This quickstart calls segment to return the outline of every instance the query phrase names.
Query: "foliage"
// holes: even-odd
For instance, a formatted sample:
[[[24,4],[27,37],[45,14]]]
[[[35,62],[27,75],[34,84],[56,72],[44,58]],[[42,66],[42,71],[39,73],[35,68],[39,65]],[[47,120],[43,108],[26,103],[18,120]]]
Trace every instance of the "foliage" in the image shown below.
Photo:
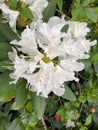
[[[90,58],[83,61],[85,64],[85,69],[79,73],[75,73],[80,80],[79,82],[72,82],[64,83],[65,90],[66,90],[63,96],[59,97],[51,93],[47,99],[38,96],[34,93],[29,91],[26,87],[26,82],[23,78],[19,80],[16,85],[10,85],[9,82],[11,80],[9,76],[10,70],[7,70],[7,68],[12,66],[9,61],[8,56],[8,52],[12,50],[12,46],[8,43],[14,39],[19,40],[19,37],[13,32],[11,30],[8,24],[3,22],[2,14],[1,13],[0,24],[0,130],[34,130],[66,130],[97,130],[98,128],[98,44],[91,48],[90,53]],[[55,15],[60,16],[65,13],[66,20],[79,21],[83,21],[87,22],[91,30],[87,37],[93,39],[98,39],[98,4],[97,0],[49,0],[49,4],[43,12],[43,19],[46,23],[49,19],[49,18]],[[70,127],[70,128],[66,127],[68,120],[74,121],[75,127]],[[59,120],[55,119],[55,114],[60,116]],[[19,34],[23,29],[18,28]],[[66,26],[62,31],[67,31]]]

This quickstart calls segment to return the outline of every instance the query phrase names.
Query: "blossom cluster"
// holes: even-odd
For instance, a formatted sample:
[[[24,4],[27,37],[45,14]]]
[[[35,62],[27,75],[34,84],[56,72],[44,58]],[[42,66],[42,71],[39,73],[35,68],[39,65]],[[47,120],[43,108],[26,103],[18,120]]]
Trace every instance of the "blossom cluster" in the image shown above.
[[[80,22],[66,21],[63,16],[61,18],[57,16],[55,16],[51,17],[47,23],[42,20],[43,15],[42,14],[43,10],[45,9],[48,4],[48,0],[22,0],[27,6],[31,11],[34,17],[34,19],[24,30],[21,34],[20,41],[14,40],[9,43],[16,46],[17,47],[13,47],[13,51],[8,53],[9,59],[12,61],[13,65],[13,73],[9,74],[13,81],[9,83],[15,83],[17,82],[19,78],[23,78],[27,80],[27,88],[32,91],[37,93],[37,95],[40,95],[47,98],[49,93],[52,92],[59,96],[63,95],[65,90],[63,83],[66,82],[75,80],[76,82],[80,80],[75,76],[75,72],[78,72],[84,69],[84,63],[82,63],[82,59],[84,59],[89,58],[89,54],[88,54],[91,47],[92,46],[96,44],[96,39],[95,41],[91,41],[86,38],[87,34],[90,30],[87,26],[87,23],[83,22]],[[13,10],[8,7],[4,0],[2,0],[0,4],[0,9],[2,10],[4,18],[8,21],[10,26],[15,33],[16,31],[16,22],[20,12],[17,10]],[[64,27],[68,27],[67,31],[63,30]]]
[[[61,18],[54,16],[52,17],[51,17],[47,23],[46,23],[41,20],[34,21],[31,25],[26,27],[26,28],[21,34],[21,38],[19,41],[15,40],[11,41],[11,44],[16,45],[17,49],[13,48],[13,52],[9,52],[9,57],[12,62],[13,62],[14,66],[14,72],[9,76],[13,79],[15,79],[10,83],[16,83],[19,78],[25,78],[27,81],[29,89],[34,92],[37,92],[37,95],[40,95],[47,98],[49,93],[52,92],[59,96],[63,95],[65,90],[63,83],[65,82],[74,80],[76,81],[80,80],[75,76],[75,73],[84,69],[84,63],[80,62],[81,59],[85,59],[89,57],[88,53],[91,46],[95,45],[97,41],[91,41],[86,39],[86,35],[90,30],[87,26],[87,24],[83,22],[73,22],[64,20],[64,18]],[[68,28],[67,32],[63,32],[62,29],[65,25],[69,27]],[[20,52],[22,53],[17,53]]]

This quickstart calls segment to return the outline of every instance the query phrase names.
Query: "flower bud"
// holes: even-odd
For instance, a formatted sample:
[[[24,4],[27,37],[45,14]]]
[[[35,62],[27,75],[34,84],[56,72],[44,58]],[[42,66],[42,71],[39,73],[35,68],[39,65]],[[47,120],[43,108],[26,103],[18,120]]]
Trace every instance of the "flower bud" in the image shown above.
[[[61,120],[61,116],[56,114],[54,117],[56,121],[57,121]]]
[[[92,107],[88,110],[92,113],[95,113],[96,111],[97,110],[93,107]]]

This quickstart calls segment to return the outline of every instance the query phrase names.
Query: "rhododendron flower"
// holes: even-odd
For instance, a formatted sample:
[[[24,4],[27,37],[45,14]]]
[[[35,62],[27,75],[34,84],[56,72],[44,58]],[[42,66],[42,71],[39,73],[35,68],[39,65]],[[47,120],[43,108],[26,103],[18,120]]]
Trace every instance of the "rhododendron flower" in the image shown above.
[[[13,52],[9,52],[9,57],[13,64],[13,68],[14,68],[12,75],[11,73],[10,75],[13,80],[11,83],[16,83],[19,78],[23,78],[27,80],[28,88],[30,90],[37,93],[37,95],[40,95],[47,98],[50,92],[52,92],[59,96],[63,95],[65,90],[63,83],[69,81],[79,81],[79,79],[75,76],[75,72],[78,72],[84,69],[84,63],[83,63],[77,60],[88,58],[89,56],[88,54],[90,47],[96,44],[96,41],[89,42],[91,40],[87,40],[85,36],[89,30],[86,23],[82,23],[76,22],[78,23],[69,22],[66,21],[62,18],[57,17],[55,16],[56,17],[51,17],[47,23],[41,21],[36,23],[32,23],[31,27],[32,28],[28,27],[21,33],[21,39],[18,41],[15,40],[11,41],[11,44],[17,45],[17,49],[18,50],[14,49],[13,47]],[[62,32],[62,28],[66,25],[70,25],[67,32]],[[77,26],[81,27],[78,35],[76,32],[77,28]],[[18,55],[17,50],[20,52]]]
[[[10,9],[9,8],[5,3],[3,3],[0,5],[0,9],[1,9],[3,13],[3,17],[5,18],[8,23],[9,21],[9,24],[11,28],[15,33],[16,31],[16,22],[19,15],[19,11],[14,11]]]

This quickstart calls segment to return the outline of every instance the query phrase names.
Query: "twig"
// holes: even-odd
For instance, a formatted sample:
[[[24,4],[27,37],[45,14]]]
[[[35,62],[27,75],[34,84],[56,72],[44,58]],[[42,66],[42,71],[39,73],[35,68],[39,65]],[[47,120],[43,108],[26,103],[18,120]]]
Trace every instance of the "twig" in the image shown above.
[[[63,104],[59,96],[59,101],[61,106],[63,107]]]
[[[82,93],[81,87],[79,82],[77,82],[77,86],[79,89],[80,96]]]
[[[75,124],[76,122],[79,118],[82,111],[83,107],[84,104],[82,104],[80,108],[79,114],[78,115],[75,121]]]
[[[76,122],[79,118],[82,111],[83,107],[84,104],[83,103],[80,107],[80,110],[78,115],[76,119],[75,120],[75,124]],[[72,127],[71,127],[71,130],[74,128]]]
[[[84,77],[79,73],[77,72],[76,74],[80,76],[82,79],[89,80],[89,78]]]
[[[48,130],[43,117],[42,116],[41,120],[44,127],[44,130]]]

